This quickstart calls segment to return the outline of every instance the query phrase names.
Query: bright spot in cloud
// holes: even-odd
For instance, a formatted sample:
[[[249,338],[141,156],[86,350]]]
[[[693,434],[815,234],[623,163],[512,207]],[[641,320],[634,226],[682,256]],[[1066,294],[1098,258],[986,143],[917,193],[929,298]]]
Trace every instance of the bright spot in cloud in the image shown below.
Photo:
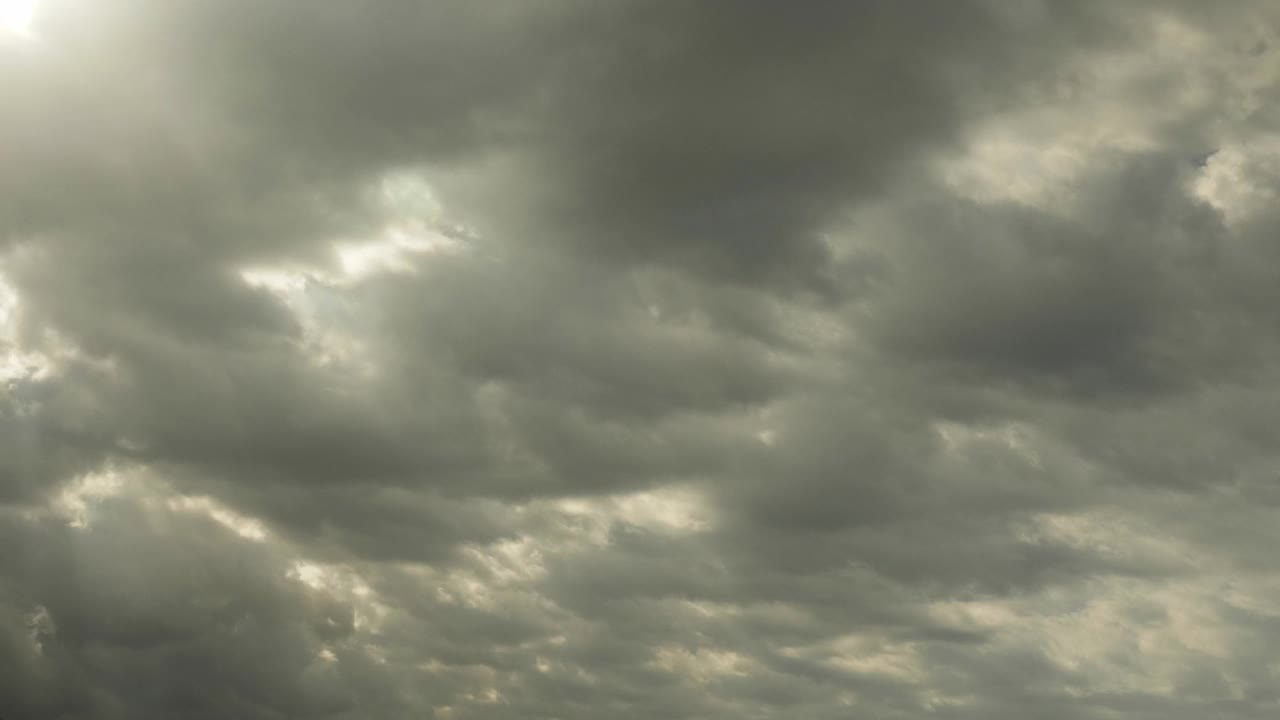
[[[169,500],[168,505],[171,510],[177,511],[201,513],[245,539],[257,542],[265,541],[268,532],[260,521],[237,513],[207,497],[195,497],[181,496]]]
[[[92,506],[103,499],[118,495],[124,491],[124,481],[117,472],[110,470],[86,475],[63,489],[55,501],[55,508],[66,518],[69,526],[79,529],[89,528],[91,519],[90,515]]]
[[[38,605],[26,616],[26,624],[30,641],[34,649],[38,655],[43,655],[44,645],[45,640],[52,637],[56,634],[56,628],[48,609],[42,605]]]
[[[377,273],[414,273],[415,259],[411,256],[435,252],[460,250],[459,240],[449,234],[458,228],[450,229],[444,222],[442,208],[428,184],[423,178],[411,173],[391,173],[378,183],[375,195],[386,216],[385,224],[373,237],[351,242],[338,243],[335,248],[342,275],[335,282],[357,281]]]
[[[679,486],[670,486],[631,494],[601,498],[571,498],[557,502],[555,506],[560,511],[569,515],[596,520],[603,535],[600,540],[606,537],[608,527],[619,522],[633,526],[674,535],[680,535],[707,531],[714,526],[714,518],[705,498],[691,488]]]
[[[30,29],[37,3],[37,0],[0,0],[0,28],[16,34],[25,36],[30,34]]]
[[[410,273],[415,270],[410,255],[457,249],[458,242],[438,232],[422,229],[393,227],[384,230],[384,239],[370,242],[341,244],[335,248],[343,275],[338,282],[362,279],[377,273]]]
[[[317,564],[301,561],[296,561],[285,577],[296,580],[315,590],[321,590],[333,584],[335,580],[330,572]]]
[[[635,493],[601,497],[569,497],[551,502],[549,508],[561,515],[563,535],[553,545],[558,552],[590,546],[603,547],[609,545],[612,528],[620,526],[628,526],[670,536],[685,536],[709,531],[715,527],[716,518],[712,508],[703,495],[688,486],[672,485]]]
[[[0,335],[6,333],[12,324],[17,309],[18,298],[15,290],[0,278]]]
[[[1280,141],[1273,138],[1261,138],[1251,142],[1219,148],[1205,160],[1203,167],[1192,183],[1191,194],[1219,211],[1229,226],[1238,224],[1259,212],[1269,209],[1276,201],[1275,180],[1280,174]]]
[[[244,282],[252,287],[267,290],[277,295],[287,302],[294,296],[306,291],[308,279],[308,274],[303,271],[291,270],[279,268],[245,268],[240,271],[240,275]]]
[[[17,336],[16,319],[17,315],[18,297],[15,291],[0,278],[0,386],[7,382],[29,378],[39,379],[48,374],[51,368],[48,359],[36,353],[23,352],[16,346]]]
[[[651,666],[661,670],[681,676],[699,684],[704,684],[725,676],[746,676],[756,665],[751,659],[733,651],[710,648],[693,648],[665,645],[656,649]]]

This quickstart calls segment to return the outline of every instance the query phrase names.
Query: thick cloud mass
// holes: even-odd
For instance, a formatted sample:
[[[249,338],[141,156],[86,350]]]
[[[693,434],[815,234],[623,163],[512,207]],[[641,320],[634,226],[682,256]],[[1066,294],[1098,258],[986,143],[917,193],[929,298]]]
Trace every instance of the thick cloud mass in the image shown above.
[[[803,1],[40,0],[29,27],[0,27],[0,717],[80,720],[598,718],[1263,719],[1280,711],[1280,564],[1280,442],[1280,244],[1280,12],[1272,2]]]

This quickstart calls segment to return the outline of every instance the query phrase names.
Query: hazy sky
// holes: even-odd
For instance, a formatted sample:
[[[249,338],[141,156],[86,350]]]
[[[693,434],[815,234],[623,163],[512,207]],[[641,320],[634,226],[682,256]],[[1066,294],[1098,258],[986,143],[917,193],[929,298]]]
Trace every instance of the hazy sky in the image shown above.
[[[695,720],[1179,720],[1275,718],[1280,700],[1280,3],[1128,0],[645,0],[0,0],[0,716],[12,720]]]

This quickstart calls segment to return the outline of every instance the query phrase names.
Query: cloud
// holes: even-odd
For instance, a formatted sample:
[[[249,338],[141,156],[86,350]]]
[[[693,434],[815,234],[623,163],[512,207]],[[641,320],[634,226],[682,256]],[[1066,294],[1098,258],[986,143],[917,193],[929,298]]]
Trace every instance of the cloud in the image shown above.
[[[0,713],[7,717],[130,718],[919,718],[1262,718],[1274,712],[1274,459],[1276,251],[1276,12],[1264,3],[904,3],[272,2],[42,0],[25,32],[0,37],[0,548]]]

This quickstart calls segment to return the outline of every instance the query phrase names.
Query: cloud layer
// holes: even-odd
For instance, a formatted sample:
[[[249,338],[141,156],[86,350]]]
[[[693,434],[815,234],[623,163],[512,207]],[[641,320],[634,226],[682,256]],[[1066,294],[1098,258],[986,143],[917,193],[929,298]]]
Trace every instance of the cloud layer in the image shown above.
[[[26,32],[0,31],[0,563],[0,716],[80,718],[604,718],[1266,718],[1280,703],[1272,646],[1280,636],[1276,441],[1280,194],[1280,14],[1269,3],[958,2],[609,2],[42,0]]]

